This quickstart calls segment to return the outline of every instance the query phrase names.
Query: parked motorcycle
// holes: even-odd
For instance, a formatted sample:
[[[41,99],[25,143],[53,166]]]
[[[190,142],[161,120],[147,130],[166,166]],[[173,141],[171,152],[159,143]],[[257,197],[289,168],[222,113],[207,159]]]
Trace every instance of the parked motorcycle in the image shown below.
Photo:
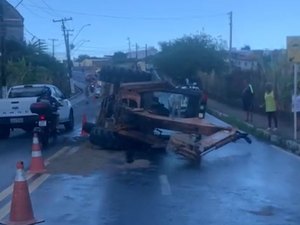
[[[31,112],[37,114],[38,116],[38,120],[36,121],[36,125],[33,132],[37,133],[39,140],[43,147],[46,147],[49,143],[49,138],[52,137],[54,138],[52,139],[56,139],[57,133],[57,127],[58,115],[56,119],[55,117],[56,115],[54,114],[52,110],[52,106],[50,104],[43,102],[36,102],[38,103],[33,103],[30,108]]]
[[[95,98],[100,98],[101,94],[101,89],[100,85],[97,84],[95,87],[95,95],[94,93]]]
[[[90,84],[89,89],[90,93],[94,93],[95,89],[95,84],[91,83],[93,84]]]

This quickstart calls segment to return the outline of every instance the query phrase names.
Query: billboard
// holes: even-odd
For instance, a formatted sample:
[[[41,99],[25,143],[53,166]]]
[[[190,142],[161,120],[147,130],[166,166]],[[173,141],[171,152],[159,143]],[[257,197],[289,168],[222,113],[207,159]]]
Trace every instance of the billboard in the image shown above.
[[[287,39],[287,48],[289,62],[290,61],[294,63],[300,63],[300,36],[288,36]]]

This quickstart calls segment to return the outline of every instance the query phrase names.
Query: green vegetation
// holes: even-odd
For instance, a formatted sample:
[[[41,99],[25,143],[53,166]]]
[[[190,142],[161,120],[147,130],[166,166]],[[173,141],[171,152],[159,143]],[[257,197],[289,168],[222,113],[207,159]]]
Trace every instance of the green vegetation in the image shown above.
[[[115,52],[112,58],[112,60],[114,64],[123,63],[127,61],[127,54],[123,52],[119,51],[120,52]]]
[[[186,78],[197,81],[199,72],[203,72],[208,73],[215,72],[219,74],[226,71],[226,65],[225,61],[226,57],[226,52],[224,49],[224,45],[222,40],[214,38],[208,35],[204,34],[197,35],[185,36],[181,38],[177,39],[173,41],[165,42],[160,43],[161,51],[154,57],[153,61],[159,72],[171,78],[176,82],[183,83]]]
[[[46,53],[46,45],[37,41],[24,44],[19,43],[12,41],[6,41],[6,49],[7,63],[6,70],[8,87],[9,86],[21,84],[46,83],[53,84],[57,86],[64,91],[67,96],[70,92],[69,87],[69,83],[65,67],[65,65],[57,60]]]
[[[249,45],[245,45],[241,50],[248,51],[250,55],[251,59],[250,63],[256,63],[257,66],[246,70],[241,70],[240,68],[230,64],[229,55],[225,48],[224,41],[202,33],[203,34],[186,36],[170,41],[160,43],[161,51],[155,56],[149,59],[155,66],[160,75],[176,83],[184,83],[187,77],[190,81],[197,82],[208,91],[209,96],[236,107],[242,107],[241,96],[244,87],[243,82],[246,79],[250,80],[254,88],[255,94],[255,111],[261,111],[259,105],[263,103],[263,99],[266,83],[271,82],[274,86],[275,92],[277,95],[279,109],[286,118],[290,116],[292,87],[292,67],[287,58],[285,51],[279,50],[269,51],[268,55],[263,50],[259,51],[253,51]]]
[[[262,51],[260,52],[253,53],[256,61],[258,64],[258,68],[251,70],[243,70],[232,67],[231,72],[222,76],[217,76],[214,74],[201,74],[201,78],[204,87],[208,89],[210,96],[234,106],[238,107],[242,107],[241,94],[244,87],[243,82],[244,79],[248,79],[253,86],[255,93],[255,110],[263,112],[259,107],[264,101],[263,97],[265,90],[265,86],[267,82],[272,83],[278,100],[278,108],[281,113],[281,115],[288,119],[291,111],[291,98],[293,87],[292,67],[287,58],[286,53],[280,50],[275,50],[266,55]]]

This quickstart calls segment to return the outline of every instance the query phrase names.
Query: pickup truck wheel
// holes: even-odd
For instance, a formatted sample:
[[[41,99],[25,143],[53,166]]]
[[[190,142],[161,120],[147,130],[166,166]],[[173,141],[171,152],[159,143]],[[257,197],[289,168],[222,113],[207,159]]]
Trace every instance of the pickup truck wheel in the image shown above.
[[[5,139],[9,138],[10,134],[10,128],[8,127],[0,127],[0,139]]]
[[[74,128],[74,114],[72,109],[70,112],[69,119],[69,121],[64,124],[66,130],[68,131],[72,131]]]

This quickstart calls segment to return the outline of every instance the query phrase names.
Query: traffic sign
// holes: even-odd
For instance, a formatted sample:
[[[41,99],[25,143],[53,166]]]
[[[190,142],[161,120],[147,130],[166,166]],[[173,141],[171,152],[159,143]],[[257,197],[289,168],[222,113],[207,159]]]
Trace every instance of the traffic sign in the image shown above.
[[[288,36],[287,39],[287,45],[288,57],[289,61],[293,62],[294,63],[300,63],[300,36]]]

